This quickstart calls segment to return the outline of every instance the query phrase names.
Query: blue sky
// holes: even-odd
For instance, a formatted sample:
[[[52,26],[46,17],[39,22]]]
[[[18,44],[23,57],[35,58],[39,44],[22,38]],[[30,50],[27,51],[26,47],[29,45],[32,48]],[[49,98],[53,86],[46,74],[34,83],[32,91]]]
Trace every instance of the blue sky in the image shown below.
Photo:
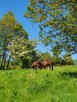
[[[24,14],[26,10],[26,6],[28,5],[28,0],[0,0],[0,18],[6,13],[9,11],[12,11],[17,21],[22,24],[24,29],[29,33],[29,39],[38,39],[39,41],[38,31],[39,33],[38,24],[32,24],[28,19],[24,18]],[[41,44],[37,46],[37,49],[41,51],[42,52],[49,51],[49,49],[42,44]],[[72,56],[74,58],[72,59],[77,59],[77,54],[76,54]]]

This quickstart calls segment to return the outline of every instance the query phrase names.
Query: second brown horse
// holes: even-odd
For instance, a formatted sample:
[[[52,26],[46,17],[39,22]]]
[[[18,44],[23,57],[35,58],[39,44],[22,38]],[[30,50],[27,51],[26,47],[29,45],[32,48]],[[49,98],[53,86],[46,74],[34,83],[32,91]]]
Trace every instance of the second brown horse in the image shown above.
[[[50,60],[45,60],[41,62],[41,67],[45,69],[48,67],[50,67],[51,69],[51,66],[53,71],[53,62]]]

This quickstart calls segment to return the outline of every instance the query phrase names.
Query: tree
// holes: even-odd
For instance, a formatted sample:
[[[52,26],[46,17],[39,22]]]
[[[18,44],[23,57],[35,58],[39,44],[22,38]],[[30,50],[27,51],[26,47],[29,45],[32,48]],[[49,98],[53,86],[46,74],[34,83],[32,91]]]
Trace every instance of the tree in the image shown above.
[[[52,59],[54,64],[56,65],[60,65],[61,60],[60,55],[62,50],[60,46],[61,45],[56,45],[58,46],[54,46],[52,49],[53,54]]]
[[[36,57],[37,62],[38,61],[47,60],[51,60],[52,58],[49,52],[37,52]]]
[[[74,65],[77,65],[77,59],[74,60]]]
[[[63,57],[62,60],[62,64],[67,65],[73,65],[74,63],[74,62],[70,54],[70,53],[67,52]]]
[[[27,6],[27,10],[24,15],[26,18],[31,19],[29,20],[35,23],[39,23],[40,33],[39,31],[40,37],[42,41],[46,46],[49,45],[53,48],[54,47],[58,45],[56,44],[60,45],[61,48],[69,52],[70,51],[72,53],[77,53],[77,1],[75,0],[29,0],[29,5]]]
[[[20,36],[18,37],[24,36],[27,40],[28,38],[28,33],[25,31],[20,23],[18,23],[14,17],[13,13],[11,12],[9,12],[3,16],[4,17],[0,19],[0,54],[1,58],[0,56],[1,62],[0,68],[5,69],[5,67],[9,68],[8,67],[10,60],[11,57],[10,54],[8,47],[9,44],[11,44],[12,40],[16,38],[14,37]]]
[[[35,51],[36,41],[35,40],[31,40],[31,41],[24,38],[26,37],[21,37],[21,38],[17,36],[16,38],[12,40],[11,44],[8,45],[8,49],[10,50],[10,53],[12,60],[16,62],[16,64],[17,64],[22,68],[29,67],[30,63],[32,59],[32,56]]]
[[[43,54],[42,52],[41,59],[44,60],[51,60],[52,58],[49,52],[44,52]]]

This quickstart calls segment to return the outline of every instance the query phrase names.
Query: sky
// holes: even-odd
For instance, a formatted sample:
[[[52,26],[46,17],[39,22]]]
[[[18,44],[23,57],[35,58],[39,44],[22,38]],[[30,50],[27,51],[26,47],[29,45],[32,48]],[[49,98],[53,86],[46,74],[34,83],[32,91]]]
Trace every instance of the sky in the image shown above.
[[[24,17],[24,14],[26,10],[26,8],[28,4],[28,0],[0,0],[0,18],[3,17],[4,14],[7,13],[9,12],[7,11],[12,11],[14,15],[14,16],[18,22],[22,24],[23,28],[27,31],[29,35],[29,39],[35,39],[39,40],[39,36],[38,32],[39,34],[38,24],[34,24]],[[42,52],[50,52],[48,47],[46,47],[42,44],[41,44],[37,46],[38,47],[36,48]],[[72,56],[73,59],[77,59],[77,54],[76,54]]]

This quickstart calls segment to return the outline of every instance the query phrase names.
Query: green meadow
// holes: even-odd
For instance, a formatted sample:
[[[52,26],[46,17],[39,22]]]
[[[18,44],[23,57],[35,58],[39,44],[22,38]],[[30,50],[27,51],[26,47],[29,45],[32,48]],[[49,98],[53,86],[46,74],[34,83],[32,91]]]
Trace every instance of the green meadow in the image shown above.
[[[14,70],[0,70],[0,102],[77,102],[77,66],[54,66],[54,70],[53,71],[48,69],[44,70],[45,69],[39,70],[22,69]]]

